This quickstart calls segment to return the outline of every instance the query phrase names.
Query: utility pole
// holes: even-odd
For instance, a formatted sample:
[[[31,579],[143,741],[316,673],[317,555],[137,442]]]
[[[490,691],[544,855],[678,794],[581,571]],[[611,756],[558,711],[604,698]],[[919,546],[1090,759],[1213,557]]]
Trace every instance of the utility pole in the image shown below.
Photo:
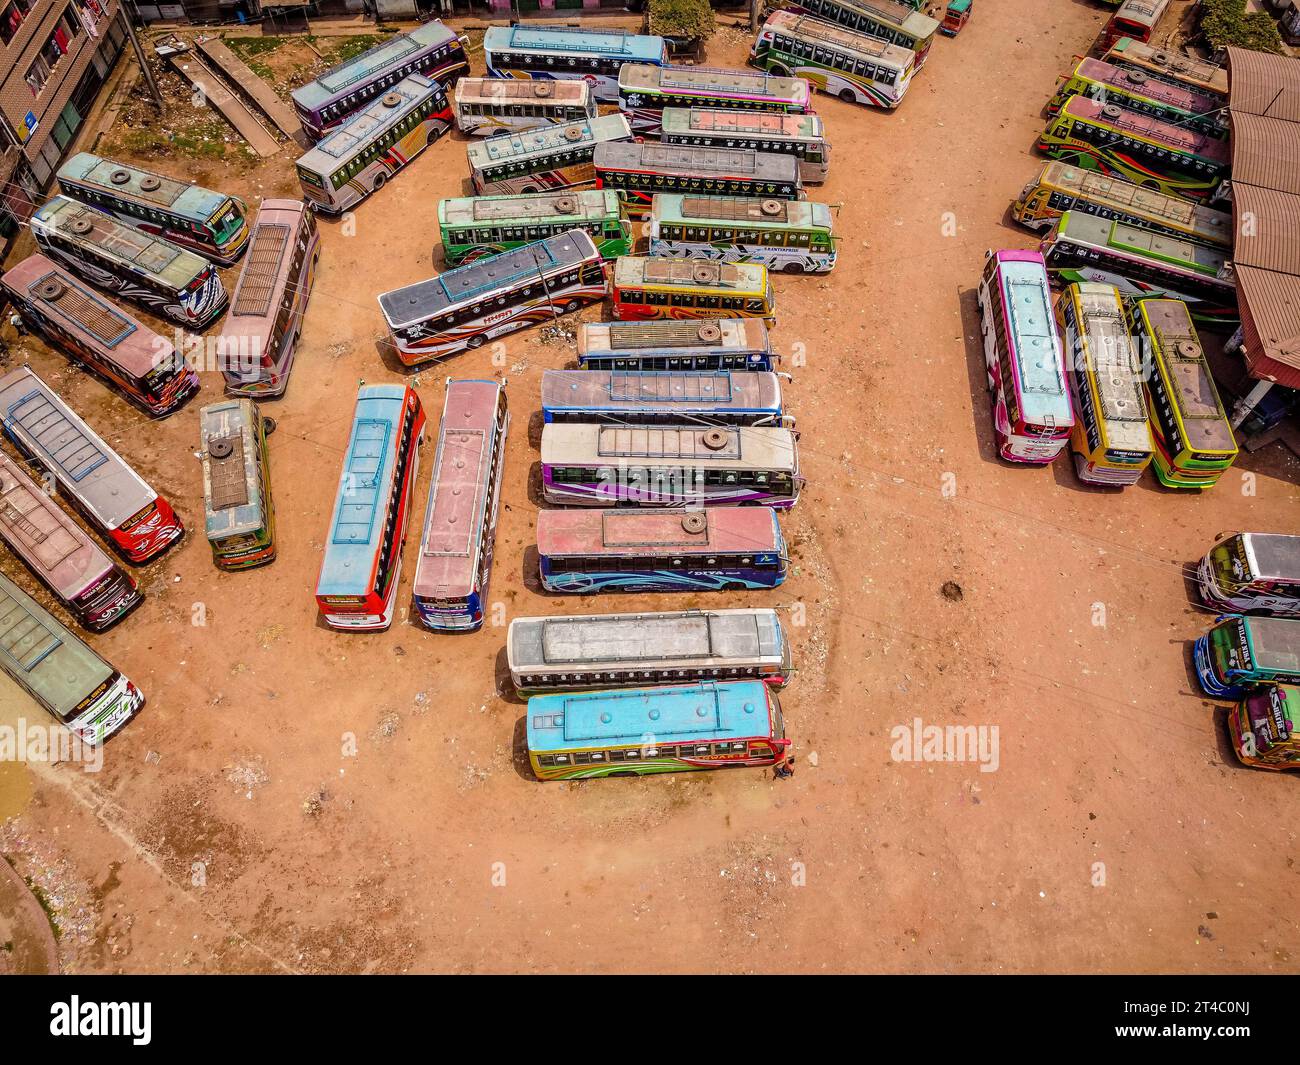
[[[163,101],[159,90],[139,39],[135,31],[135,20],[139,18],[134,0],[130,1],[130,9],[125,20],[127,34],[138,62],[149,93],[156,108],[161,111],[163,107]]]
[[[750,30],[754,33],[758,32],[760,25],[760,9],[762,0],[750,0],[749,4],[750,22]]]

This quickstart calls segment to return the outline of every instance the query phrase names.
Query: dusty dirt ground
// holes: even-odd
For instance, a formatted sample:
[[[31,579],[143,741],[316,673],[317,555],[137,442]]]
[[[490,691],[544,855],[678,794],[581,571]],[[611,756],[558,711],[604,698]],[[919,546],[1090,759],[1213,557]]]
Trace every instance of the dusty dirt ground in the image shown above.
[[[376,347],[383,328],[374,295],[431,274],[437,198],[467,189],[463,140],[446,138],[358,211],[354,237],[325,222],[324,249],[294,375],[271,446],[280,556],[268,570],[219,574],[203,539],[196,403],[156,425],[33,340],[16,345],[174,504],[192,530],[181,547],[140,574],[149,599],[130,621],[94,643],[147,691],[147,708],[107,749],[104,771],[0,765],[0,849],[53,902],[64,969],[82,972],[594,971],[759,972],[1295,971],[1300,968],[1297,780],[1237,766],[1223,736],[1222,710],[1195,693],[1188,648],[1210,619],[1190,603],[1183,573],[1223,529],[1295,530],[1300,468],[1279,446],[1244,456],[1213,492],[1166,492],[1150,478],[1120,494],[1081,487],[1065,457],[1049,469],[1014,469],[995,459],[973,291],[985,248],[1034,243],[1006,219],[1007,203],[1041,164],[1030,152],[1053,81],[1096,36],[1106,11],[1089,3],[985,2],[959,39],[940,38],[902,108],[891,115],[820,99],[836,153],[830,181],[812,197],[841,205],[842,262],[829,278],[778,279],[780,349],[806,353],[787,395],[801,427],[808,492],[784,524],[796,556],[791,580],[771,596],[558,598],[541,595],[531,572],[539,374],[574,358],[570,345],[513,335],[504,368],[492,366],[487,347],[413,377],[431,414],[440,411],[445,376],[507,375],[514,415],[492,593],[510,615],[775,603],[788,611],[799,674],[782,699],[800,763],[792,781],[753,771],[572,784],[537,784],[519,766],[523,706],[503,683],[504,628],[438,637],[409,624],[410,544],[399,621],[382,636],[337,635],[318,623],[312,595],[357,383],[403,379]],[[890,728],[918,716],[928,723],[999,726],[1000,768],[892,761]],[[160,159],[157,167],[250,196],[295,193],[290,161],[194,163]],[[726,30],[711,43],[710,63],[739,66],[748,41]],[[202,403],[221,396],[220,375],[205,372]]]

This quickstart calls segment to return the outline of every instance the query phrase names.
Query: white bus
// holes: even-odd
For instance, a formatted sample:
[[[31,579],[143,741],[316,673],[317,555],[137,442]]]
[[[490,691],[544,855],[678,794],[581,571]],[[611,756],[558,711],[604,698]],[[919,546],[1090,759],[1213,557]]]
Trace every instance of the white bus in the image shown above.
[[[596,101],[588,84],[581,81],[522,81],[491,78],[462,78],[457,84],[455,92],[455,113],[457,126],[464,134],[492,136],[593,119],[598,116]]]
[[[507,27],[488,27],[483,42],[485,63],[489,77],[528,80],[581,80],[589,84],[597,100],[610,103],[617,101],[619,72],[624,63],[664,65],[668,62],[666,42],[662,37],[632,34],[612,29],[583,29],[534,25],[516,25]]]
[[[655,256],[708,259],[731,263],[757,263],[771,270],[795,274],[831,272],[837,259],[831,208],[824,203],[743,197],[690,195],[663,192],[654,196],[650,219],[649,254]]]
[[[787,114],[758,111],[668,107],[662,111],[661,142],[665,144],[752,150],[766,153],[794,155],[799,161],[801,180],[805,183],[823,183],[829,174],[831,144],[825,140],[823,119],[817,114]]]
[[[630,125],[622,115],[611,115],[488,139],[468,145],[467,154],[472,182],[478,195],[528,193],[590,184],[595,181],[594,155],[598,144],[632,140]]]

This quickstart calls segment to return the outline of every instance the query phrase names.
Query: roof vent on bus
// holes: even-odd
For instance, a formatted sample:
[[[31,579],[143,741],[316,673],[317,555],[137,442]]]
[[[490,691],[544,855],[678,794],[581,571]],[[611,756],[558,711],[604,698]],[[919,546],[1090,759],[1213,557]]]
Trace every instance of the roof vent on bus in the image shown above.
[[[681,524],[685,532],[692,534],[698,534],[704,532],[707,524],[706,516],[701,512],[693,512],[682,515]]]
[[[548,82],[534,82],[534,95],[537,97],[548,97],[552,95],[552,87]]]
[[[1106,104],[1101,109],[1104,116],[1110,119],[1116,119],[1121,117],[1123,112],[1119,106],[1112,104]]]
[[[1151,56],[1152,61],[1157,65],[1164,66],[1168,64],[1170,60],[1170,56],[1164,52],[1154,52]]]
[[[116,185],[122,185],[129,182],[131,175],[128,170],[119,168],[111,172],[110,177],[110,181]]]
[[[83,235],[90,233],[93,227],[92,220],[84,216],[75,218],[69,223],[69,228],[74,234]]]
[[[693,266],[691,272],[692,279],[696,282],[701,283],[711,282],[718,279],[712,264],[700,263]]]
[[[781,201],[774,199],[765,199],[761,202],[760,209],[762,214],[769,216],[775,216],[780,214],[782,208]]]
[[[1134,70],[1126,72],[1126,79],[1135,84],[1143,84],[1148,80],[1147,75],[1143,72]]]
[[[557,214],[572,214],[576,212],[577,208],[577,200],[572,197],[566,196],[558,198],[554,202],[554,209]]]
[[[698,327],[697,332],[697,336],[701,341],[715,342],[721,339],[722,332],[720,326],[715,323],[707,323]]]
[[[151,175],[146,175],[141,178],[140,182],[140,186],[143,191],[156,191],[160,188],[161,182],[158,177]]]
[[[565,139],[569,141],[576,141],[581,139],[583,135],[583,129],[577,126],[566,127],[564,134]]]
[[[402,101],[402,97],[398,94],[394,92],[386,93],[382,98],[382,105],[388,108],[393,108],[399,106]]]
[[[725,447],[728,441],[728,436],[726,432],[720,428],[711,428],[703,433],[701,439],[704,446],[709,449],[715,451],[720,450]]]
[[[62,282],[55,278],[47,278],[39,283],[34,290],[34,294],[42,300],[51,301],[57,300],[65,293],[66,289]]]
[[[217,438],[211,440],[208,445],[208,452],[210,457],[217,460],[222,460],[228,458],[233,454],[234,448],[233,442],[228,438]]]
[[[1179,356],[1189,359],[1200,357],[1201,352],[1199,345],[1191,340],[1186,339],[1179,341],[1176,345],[1176,350]]]

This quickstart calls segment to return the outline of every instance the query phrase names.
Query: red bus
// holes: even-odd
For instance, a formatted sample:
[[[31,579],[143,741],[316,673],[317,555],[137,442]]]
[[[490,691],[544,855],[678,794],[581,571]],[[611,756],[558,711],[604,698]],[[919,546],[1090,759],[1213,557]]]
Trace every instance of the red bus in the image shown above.
[[[143,600],[134,581],[25,473],[18,463],[0,451],[0,537],[85,628],[94,632],[105,631],[124,617]]]
[[[1160,19],[1168,5],[1169,0],[1123,0],[1104,30],[1102,49],[1108,49],[1120,38],[1125,37],[1144,43],[1149,41]]]
[[[35,253],[4,274],[2,282],[26,322],[56,348],[106,382],[153,417],[163,417],[176,411],[200,390],[198,373],[177,356],[173,345],[44,256]]]
[[[30,369],[23,366],[0,378],[0,426],[24,455],[49,472],[66,495],[97,532],[110,541],[132,564],[144,564],[159,556],[181,539],[185,529],[172,507]]]
[[[474,630],[482,625],[493,554],[506,440],[510,419],[504,384],[493,380],[449,380],[414,583],[414,604],[421,621],[432,630]]]
[[[228,395],[264,399],[282,396],[287,386],[319,255],[319,234],[313,206],[300,200],[263,199],[254,223],[248,250],[218,344]]]
[[[400,578],[402,552],[425,423],[424,409],[414,389],[401,385],[361,385],[316,591],[317,606],[327,626],[350,631],[383,631],[391,624]]]

